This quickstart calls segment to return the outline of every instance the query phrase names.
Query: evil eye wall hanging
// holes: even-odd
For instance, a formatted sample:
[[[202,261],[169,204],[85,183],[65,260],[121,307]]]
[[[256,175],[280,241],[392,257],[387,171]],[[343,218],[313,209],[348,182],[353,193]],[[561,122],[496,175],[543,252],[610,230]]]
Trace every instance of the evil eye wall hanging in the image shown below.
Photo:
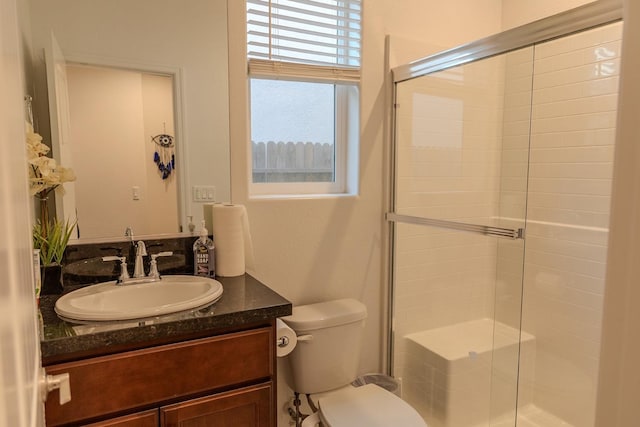
[[[154,153],[154,160],[161,174],[163,180],[167,179],[175,168],[174,137],[167,134],[160,134],[152,137],[152,141],[156,144],[156,149]]]

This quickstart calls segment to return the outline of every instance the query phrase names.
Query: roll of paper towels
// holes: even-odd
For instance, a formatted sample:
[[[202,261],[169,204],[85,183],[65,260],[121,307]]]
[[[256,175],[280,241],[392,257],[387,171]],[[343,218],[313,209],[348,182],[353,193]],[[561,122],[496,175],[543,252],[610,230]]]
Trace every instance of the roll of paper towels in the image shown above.
[[[289,354],[295,347],[297,343],[297,337],[295,333],[286,323],[279,319],[276,319],[276,351],[277,357],[283,357]]]
[[[224,204],[214,204],[205,207],[205,216],[210,210],[213,237],[215,246],[216,260],[216,274],[225,277],[239,276],[244,274],[247,267],[251,268],[253,261],[253,253],[247,213],[244,205]]]

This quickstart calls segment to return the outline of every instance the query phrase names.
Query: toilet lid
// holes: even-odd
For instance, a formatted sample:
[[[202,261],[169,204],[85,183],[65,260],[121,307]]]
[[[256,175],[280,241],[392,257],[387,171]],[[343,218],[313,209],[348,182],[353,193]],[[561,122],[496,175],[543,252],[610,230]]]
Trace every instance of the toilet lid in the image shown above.
[[[368,384],[360,387],[351,387],[319,399],[318,404],[321,416],[330,427],[394,427],[400,426],[405,427],[427,427],[423,419],[411,406],[395,395],[374,384]]]

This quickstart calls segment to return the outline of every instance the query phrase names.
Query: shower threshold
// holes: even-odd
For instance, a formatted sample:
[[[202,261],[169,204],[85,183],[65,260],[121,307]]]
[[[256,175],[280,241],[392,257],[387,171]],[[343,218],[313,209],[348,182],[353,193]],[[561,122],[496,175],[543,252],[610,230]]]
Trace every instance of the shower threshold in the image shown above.
[[[573,425],[542,409],[532,404],[522,407],[518,410],[517,427],[574,427]],[[493,421],[490,425],[492,427],[513,427],[513,416],[505,417]],[[488,427],[487,423],[473,427]]]

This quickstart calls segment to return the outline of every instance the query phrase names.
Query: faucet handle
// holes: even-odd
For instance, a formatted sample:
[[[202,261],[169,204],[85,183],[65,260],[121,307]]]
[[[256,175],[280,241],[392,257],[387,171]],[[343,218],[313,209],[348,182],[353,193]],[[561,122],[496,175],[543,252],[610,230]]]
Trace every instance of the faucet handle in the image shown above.
[[[102,261],[106,262],[109,261],[120,261],[121,272],[119,277],[118,278],[117,282],[119,283],[123,283],[126,279],[129,279],[129,275],[128,273],[126,261],[126,257],[122,256],[123,257],[115,256],[104,256],[106,257],[102,257]]]
[[[174,252],[170,251],[167,251],[158,253],[151,255],[150,268],[149,275],[147,276],[156,279],[160,279],[161,277],[159,272],[157,268],[157,258],[160,257],[172,256]]]
[[[172,251],[163,251],[165,252],[161,252],[154,254],[151,255],[151,259],[154,260],[158,257],[163,257],[170,256],[174,255]]]

